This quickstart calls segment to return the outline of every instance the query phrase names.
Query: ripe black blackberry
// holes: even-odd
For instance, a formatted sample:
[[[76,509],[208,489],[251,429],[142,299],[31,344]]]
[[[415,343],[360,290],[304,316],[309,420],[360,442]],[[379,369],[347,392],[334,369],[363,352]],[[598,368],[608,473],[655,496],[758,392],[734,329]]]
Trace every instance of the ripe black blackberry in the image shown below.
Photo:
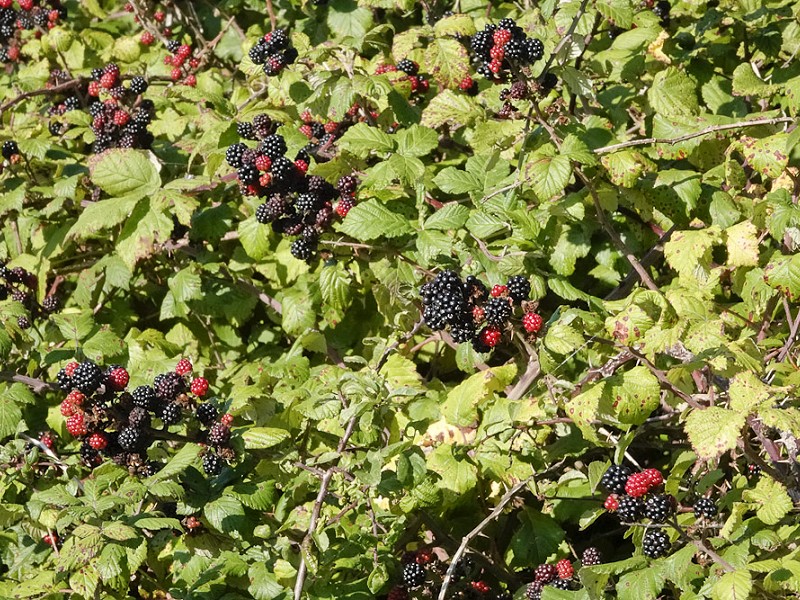
[[[242,166],[242,155],[248,148],[242,143],[235,143],[228,147],[225,154],[226,160],[231,167],[238,168]]]
[[[128,426],[129,427],[123,427],[119,432],[117,441],[119,445],[123,450],[130,451],[137,449],[142,444],[143,438],[142,430],[137,428]]]
[[[597,565],[602,563],[602,557],[600,551],[595,547],[587,547],[583,552],[581,558],[581,562],[583,566],[592,566]]]
[[[129,88],[132,93],[138,95],[144,94],[148,88],[148,84],[144,77],[139,76],[135,76],[131,78],[129,84]]]
[[[170,401],[175,399],[178,395],[186,390],[186,384],[183,378],[173,371],[156,376],[153,387],[158,398],[165,401]]]
[[[84,463],[89,466],[94,466],[99,458],[99,452],[95,449],[91,447],[88,443],[84,441],[81,446],[79,452],[81,458]]]
[[[216,454],[208,453],[203,457],[202,463],[204,472],[208,475],[213,476],[218,475],[221,471],[224,463],[222,458]]]
[[[673,514],[675,506],[673,497],[668,495],[658,494],[648,498],[644,506],[644,516],[652,521],[656,523],[663,523],[667,517]]]
[[[525,57],[529,62],[534,62],[539,60],[543,57],[544,47],[543,43],[539,39],[531,38],[533,39],[528,39],[523,42]]]
[[[267,59],[269,55],[269,51],[265,43],[258,43],[252,46],[248,52],[248,56],[254,64],[263,65]]]
[[[404,58],[397,63],[396,68],[400,71],[404,72],[407,75],[416,75],[418,72],[418,65],[413,61],[407,58]]]
[[[475,321],[469,318],[465,318],[462,322],[452,325],[450,332],[454,341],[458,343],[464,343],[472,341],[476,335],[476,327],[474,322]]]
[[[75,369],[72,376],[73,386],[83,393],[87,395],[94,393],[99,387],[103,380],[103,371],[98,365],[91,361],[83,361]]]
[[[54,295],[48,295],[43,299],[42,304],[42,309],[47,313],[53,313],[57,312],[60,308],[60,300],[58,296]]]
[[[476,54],[482,58],[489,58],[489,53],[493,45],[492,33],[484,30],[476,33],[471,37],[470,44],[471,48]]]
[[[652,10],[654,14],[660,18],[662,26],[666,26],[669,25],[670,19],[671,6],[669,1],[665,0],[661,0],[655,4]]]
[[[167,40],[165,43],[166,47],[170,53],[174,53],[177,52],[181,45],[179,41],[175,40]]]
[[[555,579],[546,585],[562,590],[570,590],[572,586],[570,579]]]
[[[519,275],[510,277],[507,283],[507,286],[509,295],[516,305],[529,299],[530,295],[531,287],[529,280],[525,277]]]
[[[621,465],[611,465],[601,478],[600,485],[610,493],[615,493],[619,494],[624,493],[627,480],[631,473],[630,469],[628,467]]]
[[[57,382],[61,390],[65,391],[69,391],[73,388],[73,384],[72,379],[66,372],[64,368],[59,370],[56,377]]]
[[[358,184],[358,180],[355,176],[351,175],[345,175],[339,179],[337,184],[337,188],[340,194],[347,195],[351,195],[355,193],[357,189]]]
[[[2,157],[8,160],[12,158],[12,156],[19,154],[19,149],[16,141],[12,140],[8,140],[2,143]]]
[[[267,41],[270,51],[282,50],[287,48],[289,44],[289,39],[286,30],[279,28],[272,31],[268,41]]]
[[[516,23],[514,19],[506,17],[507,18],[500,19],[497,24],[497,29],[505,29],[510,31],[516,27]]]
[[[128,414],[128,424],[132,427],[138,429],[143,429],[149,427],[151,422],[151,418],[146,408],[139,406],[134,406]]]
[[[284,155],[287,151],[287,147],[284,139],[281,135],[273,134],[265,137],[260,144],[260,149],[262,153],[267,155],[271,159],[273,160]]]
[[[96,81],[99,81],[102,76],[104,72],[102,68],[93,68],[91,71],[91,78]]]
[[[426,574],[424,567],[416,562],[408,562],[403,568],[402,575],[403,585],[412,589],[420,586],[425,582]]]
[[[298,195],[294,205],[299,214],[308,213],[318,211],[322,204],[321,199],[313,193],[306,193]]]
[[[162,410],[160,418],[165,425],[172,425],[180,422],[182,416],[181,407],[177,402],[167,402]]]
[[[644,503],[641,498],[628,496],[624,496],[619,500],[619,504],[616,513],[621,522],[635,522],[642,516],[644,508]]]
[[[297,172],[294,163],[284,156],[279,156],[272,160],[272,164],[270,172],[276,182],[284,184],[290,184]]]
[[[254,127],[251,122],[238,122],[237,125],[237,133],[241,138],[251,140],[257,140]]]
[[[716,517],[718,513],[718,509],[714,501],[709,498],[699,498],[694,504],[693,508],[695,516],[698,518],[704,517],[710,519]]]
[[[80,107],[80,101],[78,97],[74,96],[69,96],[71,97],[66,98],[64,102],[65,107],[67,111],[78,110]]]
[[[18,323],[19,328],[25,330],[30,328],[31,327],[31,323],[29,319],[25,316],[19,316],[17,320],[17,325]]]
[[[465,279],[463,286],[464,296],[467,301],[470,305],[479,305],[483,303],[489,295],[489,290],[478,278],[472,275],[468,275]]]
[[[259,178],[259,173],[255,166],[251,164],[244,164],[237,169],[237,174],[241,182],[245,184],[253,184],[257,182]]]
[[[301,238],[296,240],[291,244],[290,251],[293,257],[297,259],[306,261],[310,259],[314,256],[316,249],[316,242],[302,238]]]
[[[502,328],[506,323],[511,315],[512,311],[511,306],[507,300],[503,298],[490,298],[484,306],[486,322],[490,325],[495,327]]]
[[[230,439],[230,428],[222,423],[214,423],[209,430],[207,438],[208,444],[217,447],[226,445]]]
[[[513,39],[508,42],[504,48],[505,56],[514,60],[523,60],[527,58],[526,48],[522,40]]]
[[[218,415],[218,411],[214,405],[207,402],[198,405],[195,412],[196,417],[202,424],[207,425],[215,421]]]
[[[671,546],[668,535],[663,531],[659,529],[649,529],[645,534],[643,538],[642,547],[643,552],[647,557],[655,559],[668,554]]]
[[[133,390],[132,395],[133,403],[137,406],[141,407],[147,410],[151,410],[156,400],[156,394],[153,388],[149,386],[139,386]]]
[[[0,301],[7,299],[8,295],[9,289],[6,285],[2,284],[0,284]]]
[[[324,201],[329,201],[334,199],[337,195],[337,188],[328,182],[322,177],[314,175],[307,178],[307,184],[308,192],[316,195]],[[346,193],[339,190],[339,193]],[[344,178],[353,176],[345,176]]]
[[[161,463],[154,461],[148,461],[144,466],[139,469],[139,474],[144,477],[151,477],[157,473],[162,467]]]

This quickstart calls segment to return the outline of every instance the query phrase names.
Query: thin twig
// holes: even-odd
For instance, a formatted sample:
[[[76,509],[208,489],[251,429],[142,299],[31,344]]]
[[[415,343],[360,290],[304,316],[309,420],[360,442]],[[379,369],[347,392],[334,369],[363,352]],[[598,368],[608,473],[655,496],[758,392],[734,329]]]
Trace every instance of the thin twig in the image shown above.
[[[535,475],[532,475],[527,478],[519,482],[506,492],[495,507],[488,516],[484,519],[471,531],[467,535],[463,537],[461,543],[451,559],[450,564],[442,582],[442,585],[438,596],[438,600],[445,600],[447,590],[452,580],[454,572],[459,561],[465,552],[470,542],[478,535],[493,521],[502,513],[506,506],[528,483],[534,479]]]
[[[323,503],[327,495],[330,482],[335,472],[334,467],[330,467],[324,474],[321,480],[320,489],[314,504],[307,532],[302,542],[303,547],[310,545],[312,537],[316,529]],[[300,600],[301,598],[307,572],[307,565],[304,557],[301,554],[301,562],[299,567],[294,589],[294,600]],[[338,456],[341,456],[349,439],[353,433],[357,420],[357,416],[353,416],[349,421],[347,425],[344,433],[338,444],[337,451]]]
[[[0,113],[2,113],[9,108],[22,101],[28,98],[40,95],[55,94],[80,86],[86,80],[82,78],[77,78],[49,88],[43,88],[22,93],[6,102],[0,106]]]
[[[783,123],[794,123],[796,119],[789,117],[775,117],[741,121],[734,123],[710,126],[698,131],[673,138],[645,138],[632,140],[598,148],[593,151],[597,154],[604,154],[631,147],[655,144],[664,144],[673,145],[680,142],[722,131],[762,125],[771,125]]]
[[[414,325],[410,331],[405,334],[399,339],[385,349],[375,368],[376,372],[380,372],[392,352],[397,349],[400,345],[406,343],[412,339],[423,325],[423,320],[419,319]]]
[[[266,6],[267,12],[269,16],[271,25],[271,29],[274,31],[277,26],[277,21],[273,5],[272,0],[266,0]]]
[[[580,20],[586,11],[588,3],[588,0],[583,0],[567,31],[553,50],[544,67],[541,73],[547,73],[553,62],[560,51],[566,44],[572,40],[572,36],[577,28]]]
[[[12,372],[0,371],[0,380],[10,381],[20,383],[30,387],[33,392],[38,394],[48,390],[52,391],[57,389],[57,386],[39,379],[17,374]]]

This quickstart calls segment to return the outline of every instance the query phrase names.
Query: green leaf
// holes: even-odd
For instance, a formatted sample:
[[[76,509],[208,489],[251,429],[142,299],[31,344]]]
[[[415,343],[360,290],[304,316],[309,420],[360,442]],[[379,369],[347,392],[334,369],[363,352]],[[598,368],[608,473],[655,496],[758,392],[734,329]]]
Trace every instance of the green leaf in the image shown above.
[[[242,438],[246,448],[251,449],[266,449],[280,444],[291,437],[290,433],[283,429],[268,427],[253,427],[242,432]]]
[[[793,508],[793,503],[784,485],[767,476],[762,476],[754,489],[745,490],[742,498],[756,509],[756,516],[767,525],[774,525],[780,522]]]
[[[16,433],[22,419],[22,412],[17,404],[10,388],[0,393],[0,438],[5,438]]]
[[[480,180],[474,175],[466,171],[460,170],[453,167],[447,167],[438,173],[433,181],[444,193],[459,195],[483,190],[483,186]]]
[[[476,31],[475,25],[472,18],[464,14],[454,14],[438,20],[434,25],[434,32],[437,37],[454,36],[472,36]]]
[[[170,478],[182,472],[189,466],[194,463],[201,449],[199,445],[188,443],[183,445],[161,470],[147,480],[150,482],[159,482]]]
[[[699,113],[699,106],[696,91],[696,85],[688,75],[674,67],[669,67],[655,75],[652,85],[648,91],[648,101],[655,111],[667,117],[693,115]]]
[[[483,110],[474,99],[464,94],[457,94],[451,90],[444,90],[430,101],[424,110],[421,123],[428,127],[437,128],[447,123],[452,130],[471,124],[482,114]]]
[[[477,373],[451,390],[441,408],[443,416],[449,424],[464,427],[475,425],[478,417],[477,407],[490,394],[501,390],[510,383],[516,371],[514,365],[506,367],[495,368]]]
[[[241,532],[245,530],[247,518],[246,520],[243,506],[239,500],[231,496],[224,495],[213,501],[208,503],[204,508],[203,513],[210,524],[217,530],[223,533],[233,534],[235,537],[239,537]]]
[[[780,133],[764,138],[755,138],[747,136],[742,136],[737,144],[748,163],[752,167],[765,178],[775,178],[781,175],[787,167],[789,158],[787,150],[788,134]]]
[[[633,20],[633,10],[630,0],[598,0],[596,7],[599,13],[615,26],[624,29],[629,29]]]
[[[397,152],[404,155],[418,157],[425,156],[438,147],[439,139],[437,132],[435,130],[415,124],[407,129],[403,129],[396,135],[397,147]]]
[[[529,161],[525,166],[525,175],[534,191],[541,201],[549,200],[554,196],[561,193],[569,182],[572,170],[569,158],[563,155],[558,155],[555,147],[550,144],[546,144],[532,154]]]
[[[428,230],[432,229],[445,231],[458,229],[464,226],[469,216],[470,212],[467,207],[457,203],[452,203],[444,206],[431,215],[425,222],[424,228]]]
[[[112,196],[130,199],[138,199],[155,194],[161,186],[161,180],[156,166],[149,157],[154,155],[144,152],[131,149],[112,149],[95,156],[89,160],[89,168],[93,183]]]
[[[791,300],[798,298],[800,295],[800,253],[789,257],[780,257],[773,260],[764,267],[764,276],[766,281],[770,286],[784,294]]]
[[[733,93],[738,96],[750,96],[767,97],[775,93],[780,90],[780,86],[772,84],[767,84],[760,79],[749,62],[743,62],[737,66],[733,73],[732,85]]]
[[[468,52],[463,44],[453,38],[435,38],[428,46],[425,53],[425,65],[435,81],[443,87],[452,89],[457,88],[461,80],[470,73]]]
[[[363,39],[372,26],[372,13],[369,9],[362,7],[358,7],[354,1],[350,0],[335,0],[330,3],[330,10],[327,11],[327,23],[331,30],[337,35],[341,37],[350,37],[359,40]]]
[[[337,145],[346,150],[359,157],[366,158],[374,152],[383,154],[394,150],[395,144],[393,138],[376,127],[372,127],[365,123],[358,123],[347,130],[341,138],[337,141]]]
[[[605,393],[610,395],[609,404],[613,405],[615,417],[622,423],[630,425],[641,425],[660,404],[660,386],[658,381],[646,366],[636,366],[628,371],[616,374],[609,380],[610,385],[606,389]]]
[[[743,570],[738,570],[733,572],[726,573],[713,585],[712,592],[712,600],[741,600],[749,598],[753,586],[752,577],[749,571]]]
[[[410,233],[412,229],[407,220],[399,214],[393,212],[374,198],[355,206],[350,210],[340,227],[342,232],[360,241],[367,241],[383,237],[392,238]]]
[[[336,310],[345,310],[350,304],[352,299],[351,276],[343,267],[339,262],[336,265],[323,267],[322,271],[320,272],[319,283],[324,302]]]
[[[699,457],[708,460],[714,459],[735,448],[745,421],[745,415],[740,413],[715,406],[704,409],[694,409],[686,419],[685,429],[693,448]]]
[[[620,577],[616,587],[618,594],[617,598],[620,600],[655,600],[661,592],[666,579],[663,564],[636,570],[625,574]]]

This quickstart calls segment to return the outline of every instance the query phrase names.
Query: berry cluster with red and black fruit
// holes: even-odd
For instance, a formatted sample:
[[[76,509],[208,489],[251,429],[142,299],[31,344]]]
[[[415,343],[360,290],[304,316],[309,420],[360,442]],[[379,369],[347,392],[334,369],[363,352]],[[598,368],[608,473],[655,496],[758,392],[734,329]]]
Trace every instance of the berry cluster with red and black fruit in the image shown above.
[[[36,300],[37,277],[22,267],[9,268],[4,261],[0,261],[0,301],[10,299],[23,305],[29,312],[29,316],[19,316],[16,321],[20,329],[29,329],[32,325],[31,318],[43,318],[60,310],[61,306],[59,298],[54,294],[46,295],[40,305]]]
[[[0,176],[6,171],[6,167],[18,164],[22,159],[19,147],[16,141],[12,139],[8,140],[5,140],[2,144],[1,150],[3,161],[0,161]],[[13,169],[10,167],[9,172],[13,173]]]
[[[148,81],[143,77],[138,75],[123,79],[118,66],[114,63],[110,63],[101,68],[96,68],[91,71],[91,80],[87,83],[79,86],[69,95],[54,103],[49,110],[51,117],[49,129],[52,135],[63,135],[70,127],[69,123],[59,118],[67,112],[74,110],[84,110],[92,116],[91,129],[95,136],[91,151],[99,153],[112,148],[150,148],[154,138],[148,129],[154,115],[155,109],[153,102],[142,97],[148,88]],[[51,83],[58,84],[62,75],[61,71],[53,71],[51,75]]]
[[[259,223],[270,224],[276,233],[298,237],[291,245],[291,255],[300,260],[309,261],[315,257],[320,237],[329,230],[336,216],[344,216],[354,204],[358,180],[352,175],[341,177],[336,187],[320,176],[306,174],[311,156],[304,150],[300,151],[294,161],[286,157],[287,148],[284,138],[275,132],[279,125],[263,114],[256,116],[252,122],[240,122],[237,127],[240,138],[258,142],[253,148],[242,142],[234,143],[226,151],[226,159],[229,165],[236,169],[242,195],[257,196],[265,200],[256,208],[256,218]]]
[[[401,582],[393,586],[385,599],[390,600],[407,600],[411,598],[434,597],[438,594],[449,565],[438,558],[431,549],[421,549],[413,552],[406,552],[402,558]],[[454,569],[447,593],[448,598],[467,600],[511,600],[511,594],[503,590],[497,590],[499,586],[490,584],[485,573],[470,556],[464,556],[459,560]]]
[[[20,50],[31,37],[38,39],[45,33],[67,17],[67,10],[59,0],[4,0],[0,0],[0,63],[14,63],[20,60]]]
[[[552,564],[540,564],[532,570],[533,580],[527,586],[525,590],[525,597],[529,600],[541,600],[545,586],[561,590],[578,590],[581,586],[575,575],[575,568],[573,564],[567,557]],[[581,565],[588,567],[598,565],[602,563],[601,555],[598,549],[594,547],[589,547],[584,550],[581,556]]]
[[[478,64],[477,72],[492,81],[505,81],[514,76],[518,76],[523,68],[543,58],[544,44],[536,38],[529,38],[513,19],[505,18],[495,24],[487,24],[482,31],[475,33],[470,39],[469,44],[473,54],[473,60]]]
[[[411,87],[411,96],[421,96],[428,92],[430,83],[424,75],[419,74],[419,64],[405,57],[395,65],[387,64],[382,64],[377,67],[375,71],[375,75],[379,75],[389,73],[401,73],[402,75],[391,80],[394,82],[408,81]]]
[[[529,301],[531,285],[525,276],[512,276],[505,285],[495,285],[490,289],[476,277],[471,275],[462,280],[456,272],[447,270],[441,272],[431,281],[422,286],[423,316],[425,322],[433,331],[448,330],[457,343],[471,342],[475,350],[482,353],[489,352],[501,342],[504,333],[510,329],[516,307],[521,309],[520,327],[531,337],[535,337],[543,325],[543,318],[533,310]]]
[[[166,47],[170,54],[164,57],[164,64],[172,66],[170,78],[173,82],[180,83],[191,87],[195,87],[197,83],[196,73],[201,64],[201,58],[195,53],[190,44],[181,43],[176,40],[167,40]]]
[[[636,472],[623,465],[611,465],[601,478],[600,485],[610,493],[603,504],[607,511],[616,513],[622,523],[635,523],[647,518],[651,524],[663,524],[678,511],[679,506],[674,496],[663,493],[664,477],[658,469],[651,468]],[[650,558],[658,558],[669,553],[671,543],[666,532],[658,528],[648,528],[643,538],[642,547],[643,553]],[[717,505],[709,498],[700,498],[694,503],[693,510],[698,519],[711,519],[717,516]]]
[[[265,74],[269,76],[277,75],[286,67],[294,63],[298,56],[297,50],[291,46],[291,41],[285,29],[276,29],[259,38],[255,45],[250,48],[248,55],[252,62],[258,65],[262,65]]]
[[[173,371],[157,375],[151,385],[141,385],[128,392],[129,372],[121,365],[112,365],[104,369],[92,361],[71,362],[57,373],[57,382],[62,390],[68,392],[60,407],[69,433],[81,441],[80,456],[84,463],[92,468],[102,463],[105,456],[139,476],[151,476],[161,468],[162,463],[148,459],[147,449],[171,426],[179,424],[186,415],[193,415],[197,427],[192,431],[197,441],[207,444],[203,459],[203,469],[209,475],[218,475],[226,463],[235,459],[235,451],[230,447],[232,415],[220,415],[217,407],[210,401],[202,401],[209,391],[209,383],[204,377],[191,377],[193,367],[189,359],[181,359]]]

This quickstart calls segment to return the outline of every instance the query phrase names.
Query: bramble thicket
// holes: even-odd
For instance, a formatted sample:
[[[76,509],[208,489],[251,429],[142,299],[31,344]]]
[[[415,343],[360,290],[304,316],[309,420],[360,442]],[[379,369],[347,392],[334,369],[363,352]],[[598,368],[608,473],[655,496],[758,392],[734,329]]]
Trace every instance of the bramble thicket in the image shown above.
[[[0,598],[507,600],[781,599],[800,596],[800,406],[797,401],[800,318],[800,2],[793,0],[519,0],[512,2],[414,0],[0,0]]]

